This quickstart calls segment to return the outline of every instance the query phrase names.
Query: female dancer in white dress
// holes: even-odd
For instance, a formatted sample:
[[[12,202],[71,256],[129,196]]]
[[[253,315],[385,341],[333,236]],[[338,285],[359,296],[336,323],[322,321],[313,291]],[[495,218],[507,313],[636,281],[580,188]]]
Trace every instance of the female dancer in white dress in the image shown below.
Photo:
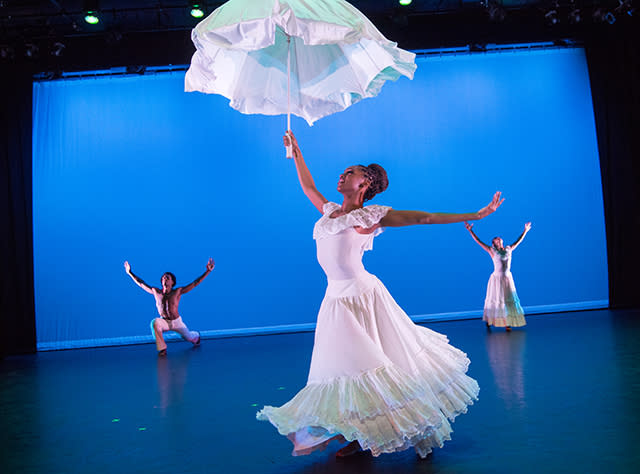
[[[524,313],[519,300],[511,271],[511,265],[512,251],[520,244],[531,227],[531,223],[527,222],[522,233],[512,245],[505,247],[502,238],[496,236],[492,241],[492,246],[490,247],[481,241],[472,230],[473,225],[465,221],[465,226],[476,243],[489,253],[494,263],[494,271],[491,275],[488,283],[483,314],[483,319],[487,326],[505,327],[506,331],[510,331],[512,327],[520,327],[526,325]]]
[[[293,455],[303,455],[324,447],[333,439],[351,442],[336,453],[340,458],[362,449],[371,451],[374,456],[413,447],[421,457],[426,457],[435,445],[441,447],[452,431],[450,422],[478,397],[479,388],[475,380],[465,374],[469,364],[466,354],[450,345],[445,336],[414,324],[376,277],[365,270],[362,263],[363,252],[372,248],[373,238],[386,227],[459,222],[483,218],[495,211],[502,202],[499,191],[495,194],[491,203],[477,212],[462,214],[431,213],[416,211],[397,211],[385,206],[375,205],[364,207],[362,203],[387,187],[386,173],[380,165],[350,166],[340,176],[336,190],[344,196],[342,205],[328,201],[316,188],[295,138],[285,136],[285,145],[292,141],[294,158],[302,190],[323,215],[315,226],[313,235],[317,245],[317,257],[328,278],[327,291],[319,311],[311,363],[307,384],[294,398],[281,407],[265,406],[257,415],[257,419],[269,421],[294,443]]]

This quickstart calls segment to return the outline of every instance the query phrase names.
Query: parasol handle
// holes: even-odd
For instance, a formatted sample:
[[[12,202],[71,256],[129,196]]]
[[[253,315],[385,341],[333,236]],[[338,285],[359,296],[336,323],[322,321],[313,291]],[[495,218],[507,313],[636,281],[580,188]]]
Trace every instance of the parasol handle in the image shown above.
[[[290,118],[290,79],[291,75],[290,68],[290,36],[287,36],[288,49],[287,56],[287,136],[289,136],[289,145],[286,146],[286,158],[290,159],[293,157],[292,142],[290,136],[291,129]]]
[[[290,130],[287,130],[286,134],[289,138],[289,145],[287,145],[285,146],[286,150],[286,158],[290,159],[291,158],[293,157],[293,149],[292,142],[290,136]]]

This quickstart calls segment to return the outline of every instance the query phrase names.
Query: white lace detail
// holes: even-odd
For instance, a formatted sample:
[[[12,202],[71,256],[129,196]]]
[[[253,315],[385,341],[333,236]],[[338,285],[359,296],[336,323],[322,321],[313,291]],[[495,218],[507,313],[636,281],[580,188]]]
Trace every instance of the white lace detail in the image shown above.
[[[323,205],[323,216],[316,222],[313,232],[313,238],[316,240],[336,234],[348,228],[356,227],[371,228],[376,224],[387,214],[391,207],[378,205],[371,205],[351,211],[347,214],[334,218],[329,217],[332,213],[341,207],[338,203],[328,202]],[[370,235],[375,236],[380,234],[384,229],[379,228]]]

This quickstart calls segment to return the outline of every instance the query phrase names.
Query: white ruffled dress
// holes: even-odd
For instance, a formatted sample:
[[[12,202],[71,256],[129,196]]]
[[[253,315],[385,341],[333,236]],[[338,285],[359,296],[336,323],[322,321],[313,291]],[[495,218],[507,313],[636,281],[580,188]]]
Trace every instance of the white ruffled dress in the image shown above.
[[[421,457],[426,457],[435,446],[441,447],[452,431],[450,422],[476,400],[479,389],[477,382],[465,374],[470,362],[465,353],[450,345],[446,336],[414,324],[376,277],[365,270],[362,261],[363,252],[372,248],[373,239],[382,229],[370,234],[359,234],[353,227],[372,228],[391,209],[385,206],[371,205],[336,218],[329,217],[341,205],[329,202],[324,205],[323,216],[314,227],[318,259],[328,278],[328,287],[318,315],[315,339],[307,385],[292,399],[281,407],[265,406],[257,415],[257,419],[269,421],[294,443],[293,455],[303,455],[324,447],[333,439],[358,440],[362,448],[376,456],[413,447]]]
[[[511,271],[512,248],[509,245],[502,250],[498,250],[490,246],[490,251],[494,267],[494,271],[491,275],[488,282],[483,314],[483,319],[487,324],[499,327],[520,327],[526,325],[523,308],[520,303]]]

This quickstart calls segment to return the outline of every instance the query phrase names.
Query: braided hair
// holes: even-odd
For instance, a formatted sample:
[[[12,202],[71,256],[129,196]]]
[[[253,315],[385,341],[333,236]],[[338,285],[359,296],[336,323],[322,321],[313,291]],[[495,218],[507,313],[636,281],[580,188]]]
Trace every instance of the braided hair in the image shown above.
[[[362,165],[358,165],[365,175],[370,184],[364,194],[364,201],[367,201],[371,199],[376,195],[384,191],[388,186],[388,180],[386,171],[381,165],[373,163],[367,166]]]

